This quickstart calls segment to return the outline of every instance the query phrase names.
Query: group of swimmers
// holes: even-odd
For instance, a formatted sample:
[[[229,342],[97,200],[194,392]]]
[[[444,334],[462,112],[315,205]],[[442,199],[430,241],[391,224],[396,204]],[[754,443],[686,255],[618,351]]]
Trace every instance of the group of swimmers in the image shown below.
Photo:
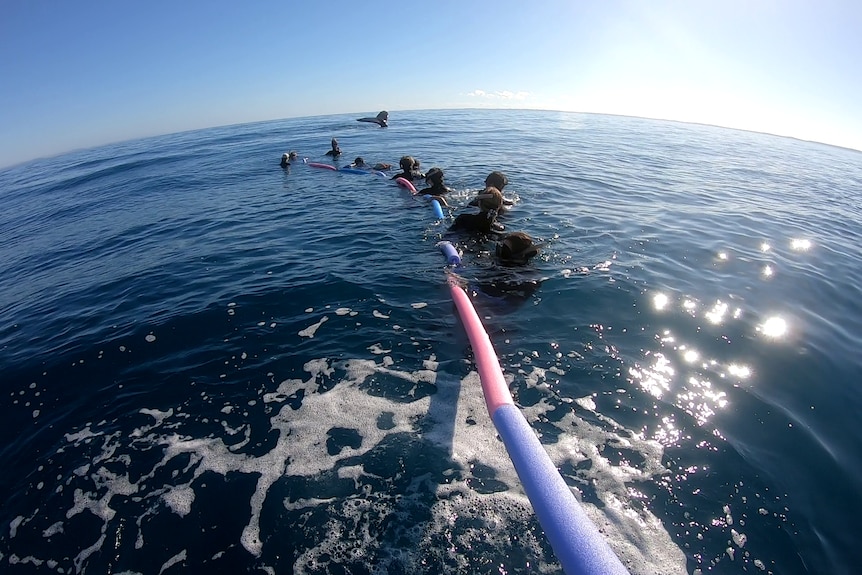
[[[484,237],[496,237],[500,240],[496,243],[495,256],[501,264],[510,266],[527,264],[540,251],[530,235],[524,232],[503,233],[505,228],[497,219],[513,203],[502,196],[502,191],[508,183],[508,178],[501,171],[493,171],[484,179],[485,188],[470,201],[468,205],[478,207],[478,213],[459,214],[449,228],[450,232],[462,231]],[[411,156],[403,156],[400,162],[401,172],[392,178],[403,178],[411,182],[424,179],[426,187],[417,191],[417,195],[429,195],[443,206],[450,207],[444,196],[454,190],[444,184],[444,171],[438,167],[433,167],[426,173],[421,172],[419,161]]]
[[[449,228],[449,232],[465,232],[481,238],[491,238],[496,239],[495,255],[498,262],[506,266],[522,266],[539,253],[539,249],[531,236],[524,232],[504,233],[504,226],[497,220],[512,203],[501,194],[508,183],[508,178],[502,172],[493,171],[484,179],[485,188],[468,205],[478,207],[478,213],[459,214]],[[399,165],[401,172],[391,177],[393,180],[401,178],[412,183],[424,180],[426,187],[417,191],[417,195],[429,196],[445,207],[450,207],[444,196],[454,190],[444,184],[444,171],[438,167],[433,167],[426,174],[421,171],[420,162],[412,156],[405,156],[400,159]],[[357,157],[349,168],[382,171],[393,169],[390,164],[380,163],[369,165],[362,157]],[[332,137],[331,148],[325,155],[336,158],[342,154],[336,139]],[[298,157],[296,152],[292,151],[282,155],[281,166],[286,167]]]

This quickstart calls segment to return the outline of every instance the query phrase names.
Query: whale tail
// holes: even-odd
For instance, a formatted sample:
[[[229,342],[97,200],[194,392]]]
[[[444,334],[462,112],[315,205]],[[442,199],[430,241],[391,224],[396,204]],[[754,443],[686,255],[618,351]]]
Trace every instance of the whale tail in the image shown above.
[[[389,115],[387,111],[382,111],[375,117],[370,117],[360,118],[356,121],[375,123],[382,127],[388,127],[388,117]]]

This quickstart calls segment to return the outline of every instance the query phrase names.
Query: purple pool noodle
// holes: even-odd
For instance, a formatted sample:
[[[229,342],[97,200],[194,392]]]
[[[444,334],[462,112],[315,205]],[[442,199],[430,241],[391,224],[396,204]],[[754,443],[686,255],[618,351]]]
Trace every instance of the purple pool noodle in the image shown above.
[[[556,555],[567,575],[628,575],[629,573],[594,524],[586,514],[559,473],[521,412],[515,405],[500,405],[492,415],[492,419],[502,439],[535,512]]]
[[[447,259],[447,263],[451,265],[461,265],[461,258],[456,249],[450,242],[446,241],[442,241],[437,244]]]

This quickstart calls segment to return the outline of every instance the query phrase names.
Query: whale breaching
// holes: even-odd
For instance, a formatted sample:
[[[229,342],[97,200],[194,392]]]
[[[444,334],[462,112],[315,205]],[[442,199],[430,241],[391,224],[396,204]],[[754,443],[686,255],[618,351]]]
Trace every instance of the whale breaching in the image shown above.
[[[388,111],[382,111],[375,117],[367,117],[356,120],[362,122],[366,122],[377,123],[381,127],[388,127]]]

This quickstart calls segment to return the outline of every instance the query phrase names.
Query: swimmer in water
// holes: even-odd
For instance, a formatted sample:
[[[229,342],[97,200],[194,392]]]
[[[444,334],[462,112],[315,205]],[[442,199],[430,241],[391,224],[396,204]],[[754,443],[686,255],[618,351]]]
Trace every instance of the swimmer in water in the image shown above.
[[[493,171],[486,177],[485,181],[486,191],[488,187],[493,187],[500,191],[501,193],[508,183],[508,178],[501,172],[497,171]],[[505,210],[504,206],[511,206],[514,202],[503,197],[501,207],[497,209],[501,214]],[[478,197],[472,200],[469,205],[477,205]]]
[[[324,155],[330,156],[334,158],[340,156],[342,153],[339,147],[337,139],[332,138],[331,143],[331,150]]]
[[[281,158],[281,162],[280,164],[282,168],[288,167],[291,163],[297,159],[297,152],[293,151],[288,152],[290,153],[284,153]]]
[[[523,268],[527,266],[531,259],[539,253],[539,247],[529,235],[524,232],[515,232],[506,235],[496,242],[495,259],[498,267],[488,269],[478,282],[478,291],[491,298],[487,303],[495,302],[503,306],[501,309],[509,309],[513,306],[520,305],[532,298],[543,282],[542,278],[535,276],[528,270],[516,271],[511,268]]]
[[[498,189],[494,187],[487,187],[476,199],[476,204],[480,211],[478,214],[461,214],[456,217],[453,223],[449,228],[449,231],[455,231],[460,230],[485,234],[498,233],[504,231],[504,226],[496,221],[499,209],[502,205],[502,195]]]
[[[419,195],[429,195],[436,199],[444,207],[450,207],[443,196],[453,191],[443,183],[444,178],[444,174],[442,169],[434,167],[425,174],[425,180],[427,187],[417,192]]]
[[[373,166],[364,161],[363,157],[358,157],[347,167],[351,168],[360,169],[371,171],[383,171],[388,170],[392,168],[391,164],[385,163],[377,163],[373,165]]]
[[[484,185],[497,188],[501,193],[505,187],[508,183],[507,177],[501,172],[497,171],[493,171],[486,177]]]
[[[418,161],[411,156],[403,156],[400,160],[399,164],[402,170],[402,172],[392,177],[392,179],[403,178],[411,182],[415,180],[419,180],[425,177],[418,169]]]
[[[495,250],[495,255],[499,264],[507,267],[522,266],[526,265],[530,259],[534,257],[539,253],[539,249],[530,236],[524,232],[513,232],[505,236],[497,244]]]

